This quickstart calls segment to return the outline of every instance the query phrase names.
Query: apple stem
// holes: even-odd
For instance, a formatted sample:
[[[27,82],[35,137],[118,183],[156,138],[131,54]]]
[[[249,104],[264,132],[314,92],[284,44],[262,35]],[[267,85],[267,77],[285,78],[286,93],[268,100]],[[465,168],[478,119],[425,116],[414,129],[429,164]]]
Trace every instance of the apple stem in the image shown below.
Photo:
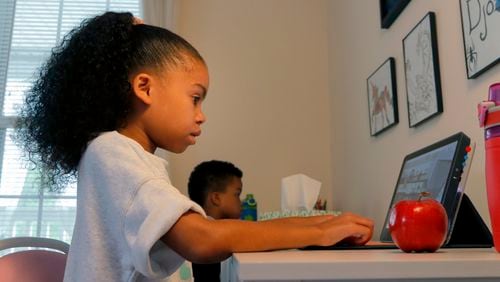
[[[426,191],[422,192],[421,192],[419,196],[418,201],[419,201],[424,197],[429,197],[431,193]]]

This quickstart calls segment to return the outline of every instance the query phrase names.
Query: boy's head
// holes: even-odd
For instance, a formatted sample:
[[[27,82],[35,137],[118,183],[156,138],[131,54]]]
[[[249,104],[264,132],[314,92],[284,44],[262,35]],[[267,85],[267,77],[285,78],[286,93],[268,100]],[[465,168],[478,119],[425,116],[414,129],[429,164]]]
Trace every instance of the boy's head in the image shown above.
[[[241,205],[240,196],[242,189],[242,171],[231,163],[223,161],[213,160],[200,163],[192,172],[189,178],[188,187],[189,197],[201,206],[202,206],[208,215],[216,219],[231,218],[239,218],[241,210]]]

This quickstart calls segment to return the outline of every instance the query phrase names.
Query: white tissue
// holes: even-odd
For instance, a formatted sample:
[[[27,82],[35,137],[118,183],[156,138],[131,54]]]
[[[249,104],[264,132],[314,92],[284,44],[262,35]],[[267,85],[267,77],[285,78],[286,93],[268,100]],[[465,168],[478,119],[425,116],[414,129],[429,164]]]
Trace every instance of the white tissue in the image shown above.
[[[282,211],[307,210],[309,211],[312,210],[318,198],[321,186],[321,182],[318,181],[303,174],[297,174],[286,177],[281,180],[281,207]]]

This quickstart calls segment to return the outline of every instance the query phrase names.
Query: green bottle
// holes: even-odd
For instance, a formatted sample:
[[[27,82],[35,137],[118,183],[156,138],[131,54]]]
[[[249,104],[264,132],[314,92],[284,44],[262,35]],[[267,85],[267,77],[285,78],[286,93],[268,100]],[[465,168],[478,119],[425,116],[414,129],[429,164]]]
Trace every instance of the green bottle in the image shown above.
[[[254,194],[247,194],[245,199],[244,199],[242,203],[242,207],[240,219],[253,221],[257,221],[257,203],[253,195]]]

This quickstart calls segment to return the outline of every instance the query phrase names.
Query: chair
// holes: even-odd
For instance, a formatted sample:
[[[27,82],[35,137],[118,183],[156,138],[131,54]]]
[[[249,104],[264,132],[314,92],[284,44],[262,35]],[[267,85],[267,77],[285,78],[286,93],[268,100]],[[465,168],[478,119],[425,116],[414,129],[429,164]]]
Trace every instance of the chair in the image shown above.
[[[46,238],[34,237],[17,237],[0,240],[0,251],[12,248],[30,247],[37,248],[44,248],[42,249],[36,249],[24,250],[4,255],[0,259],[0,280],[4,282],[54,282],[63,281],[65,267],[67,256],[69,249],[69,244],[58,240]]]

